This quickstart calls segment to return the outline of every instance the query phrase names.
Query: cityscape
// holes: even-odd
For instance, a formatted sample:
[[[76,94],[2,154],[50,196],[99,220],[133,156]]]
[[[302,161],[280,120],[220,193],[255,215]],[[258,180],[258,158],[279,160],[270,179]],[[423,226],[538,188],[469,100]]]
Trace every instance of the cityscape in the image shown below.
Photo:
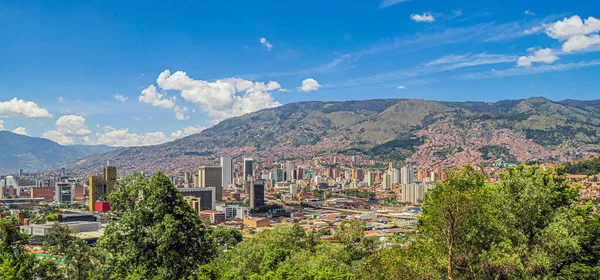
[[[513,279],[600,280],[600,26],[600,1],[441,1],[403,0],[349,1],[43,1],[25,1],[0,1],[0,136],[0,280],[288,280],[508,280]]]

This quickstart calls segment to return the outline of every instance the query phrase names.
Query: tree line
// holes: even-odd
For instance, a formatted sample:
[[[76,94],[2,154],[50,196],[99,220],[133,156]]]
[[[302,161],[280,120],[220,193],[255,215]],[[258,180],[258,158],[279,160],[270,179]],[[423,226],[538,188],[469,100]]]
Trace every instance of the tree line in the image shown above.
[[[47,238],[44,246],[54,259],[39,259],[24,249],[29,239],[16,228],[14,219],[0,220],[0,279],[264,279],[500,279],[600,279],[600,219],[589,202],[585,203],[578,198],[578,190],[567,183],[563,166],[552,170],[543,170],[538,167],[520,166],[506,169],[499,184],[486,184],[484,174],[470,166],[449,172],[447,180],[439,183],[426,193],[421,217],[415,234],[388,237],[383,244],[378,237],[365,235],[363,221],[343,220],[333,234],[337,242],[322,242],[319,233],[306,232],[300,225],[278,227],[260,232],[244,241],[238,231],[219,227],[213,228],[201,221],[196,213],[186,204],[181,195],[163,174],[158,173],[149,180],[137,173],[117,182],[120,191],[110,195],[109,200],[120,221],[108,224],[104,234],[93,247],[77,237],[65,226],[56,223]]]

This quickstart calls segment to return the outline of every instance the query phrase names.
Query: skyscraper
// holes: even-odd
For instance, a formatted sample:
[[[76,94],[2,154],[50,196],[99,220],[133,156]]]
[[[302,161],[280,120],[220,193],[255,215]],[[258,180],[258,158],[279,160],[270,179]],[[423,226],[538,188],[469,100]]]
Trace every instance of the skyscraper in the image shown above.
[[[247,180],[248,180],[248,176],[253,176],[253,159],[251,158],[244,158],[244,163],[243,167],[244,167],[243,173],[243,177],[244,181]]]
[[[250,187],[250,196],[249,200],[250,207],[251,209],[255,209],[264,205],[264,195],[265,181],[261,179],[254,181],[253,183]]]
[[[414,172],[413,168],[410,165],[402,167],[401,172],[401,181],[403,185],[410,184],[412,184],[414,181]]]
[[[232,183],[232,161],[231,157],[221,157],[220,160],[220,165],[222,169],[222,189],[226,188],[228,185]]]
[[[391,176],[388,172],[384,172],[382,180],[382,189],[387,190],[393,189],[392,188]]]
[[[222,168],[218,166],[199,166],[198,179],[200,188],[210,187],[214,187],[216,191],[216,201],[222,201],[222,191],[223,187],[222,178]]]
[[[117,176],[117,170],[116,166],[105,166],[103,171],[103,176],[90,176],[89,181],[89,186],[88,190],[89,194],[89,207],[90,211],[95,212],[95,202],[99,200],[106,201],[108,195],[114,191],[114,186],[116,182]]]
[[[367,186],[373,186],[374,184],[374,174],[372,173],[373,172],[367,171],[364,181],[366,184],[367,182]]]
[[[389,170],[391,178],[391,183],[394,184],[399,184],[401,183],[401,179],[400,170],[393,168]]]

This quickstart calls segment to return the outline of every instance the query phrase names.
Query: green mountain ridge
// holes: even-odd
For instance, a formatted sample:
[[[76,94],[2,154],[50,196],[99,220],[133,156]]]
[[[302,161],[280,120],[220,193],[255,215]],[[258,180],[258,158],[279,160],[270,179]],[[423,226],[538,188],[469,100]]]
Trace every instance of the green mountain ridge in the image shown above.
[[[66,165],[71,168],[99,166],[110,159],[134,165],[143,162],[145,166],[178,166],[177,159],[183,155],[215,156],[223,150],[250,147],[263,150],[281,147],[319,146],[325,139],[341,143],[336,152],[348,150],[352,153],[361,153],[371,158],[402,160],[408,157],[423,143],[436,140],[415,137],[415,133],[426,130],[433,125],[447,125],[449,133],[458,133],[463,138],[491,137],[499,131],[508,130],[516,137],[528,139],[550,151],[560,150],[566,147],[572,148],[574,158],[599,148],[600,130],[600,113],[585,104],[596,104],[600,101],[583,101],[567,100],[557,102],[541,97],[519,100],[504,100],[496,102],[445,102],[414,99],[388,99],[336,102],[298,102],[259,111],[225,120],[197,134],[156,146],[124,148],[99,155],[93,155],[75,164]],[[322,153],[332,152],[326,149]],[[283,155],[292,157],[296,155]],[[553,160],[549,155],[547,159]]]

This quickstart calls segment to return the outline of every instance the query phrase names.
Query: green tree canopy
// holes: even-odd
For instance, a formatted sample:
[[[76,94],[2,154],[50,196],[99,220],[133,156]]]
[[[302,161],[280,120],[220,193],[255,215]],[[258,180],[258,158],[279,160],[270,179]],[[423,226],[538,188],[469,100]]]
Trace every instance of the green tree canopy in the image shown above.
[[[103,277],[114,279],[138,278],[143,279],[179,279],[191,276],[199,264],[207,263],[212,254],[212,242],[207,239],[208,235],[207,225],[201,221],[198,215],[185,202],[182,196],[165,175],[158,173],[148,181],[142,174],[134,174],[121,180],[117,184],[117,191],[109,196],[110,205],[120,216],[120,220],[109,224],[106,228],[104,236],[98,240],[97,247],[103,263],[102,273]]]

